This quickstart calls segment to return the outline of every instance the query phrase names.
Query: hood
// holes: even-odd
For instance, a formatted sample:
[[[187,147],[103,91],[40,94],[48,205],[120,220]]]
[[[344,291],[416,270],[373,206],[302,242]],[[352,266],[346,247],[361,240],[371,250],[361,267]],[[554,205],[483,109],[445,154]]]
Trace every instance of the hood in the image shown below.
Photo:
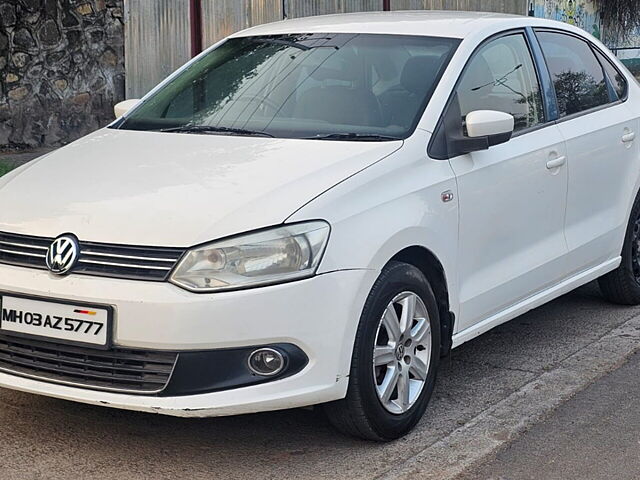
[[[226,236],[281,223],[300,207],[331,187],[400,148],[401,142],[361,142],[323,141],[149,132],[103,129],[56,151],[0,179],[0,231],[38,236],[55,237],[63,233],[74,233],[80,240],[118,244],[187,247]]]

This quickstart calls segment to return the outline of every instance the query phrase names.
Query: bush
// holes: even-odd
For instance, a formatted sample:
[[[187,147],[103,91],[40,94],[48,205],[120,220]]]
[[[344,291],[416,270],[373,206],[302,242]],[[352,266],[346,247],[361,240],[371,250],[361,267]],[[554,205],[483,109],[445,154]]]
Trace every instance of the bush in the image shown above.
[[[0,177],[4,175],[9,172],[13,168],[8,165],[1,162],[0,163]]]
[[[640,27],[640,0],[595,0],[596,7],[599,10],[600,16],[606,35],[613,39],[622,40],[628,40],[636,29]]]
[[[634,58],[632,59],[622,59],[621,61],[630,71],[634,76],[640,80],[640,58]]]

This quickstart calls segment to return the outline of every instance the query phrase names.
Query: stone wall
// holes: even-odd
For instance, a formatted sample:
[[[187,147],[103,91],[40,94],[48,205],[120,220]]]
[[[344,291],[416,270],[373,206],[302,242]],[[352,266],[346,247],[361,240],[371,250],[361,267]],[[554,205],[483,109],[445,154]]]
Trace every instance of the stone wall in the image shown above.
[[[43,146],[58,146],[74,140],[110,122],[113,118],[113,105],[124,98],[123,0],[0,0],[0,149],[25,148]]]

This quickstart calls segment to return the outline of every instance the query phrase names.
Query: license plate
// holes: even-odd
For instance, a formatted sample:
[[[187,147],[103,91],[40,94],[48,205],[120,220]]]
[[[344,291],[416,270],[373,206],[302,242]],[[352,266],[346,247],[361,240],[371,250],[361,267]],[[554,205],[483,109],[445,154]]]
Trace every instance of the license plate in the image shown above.
[[[109,340],[111,313],[111,308],[89,306],[82,304],[58,303],[57,301],[39,300],[1,294],[0,299],[0,333],[4,333],[19,336],[38,337],[43,340],[56,341],[63,343],[76,343],[107,348]]]

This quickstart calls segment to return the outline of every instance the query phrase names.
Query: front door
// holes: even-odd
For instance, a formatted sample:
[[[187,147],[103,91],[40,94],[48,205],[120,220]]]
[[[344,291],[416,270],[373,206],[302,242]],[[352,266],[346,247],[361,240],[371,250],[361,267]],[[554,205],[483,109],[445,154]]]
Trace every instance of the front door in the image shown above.
[[[479,322],[558,282],[565,274],[567,247],[564,235],[564,222],[568,179],[567,175],[565,143],[557,126],[544,118],[540,86],[526,38],[523,33],[513,33],[489,41],[475,53],[466,68],[456,90],[457,102],[463,120],[467,113],[477,110],[497,110],[513,114],[515,121],[514,136],[509,142],[485,150],[451,158],[450,163],[457,177],[459,201],[459,264],[460,310],[457,332],[461,332]]]

